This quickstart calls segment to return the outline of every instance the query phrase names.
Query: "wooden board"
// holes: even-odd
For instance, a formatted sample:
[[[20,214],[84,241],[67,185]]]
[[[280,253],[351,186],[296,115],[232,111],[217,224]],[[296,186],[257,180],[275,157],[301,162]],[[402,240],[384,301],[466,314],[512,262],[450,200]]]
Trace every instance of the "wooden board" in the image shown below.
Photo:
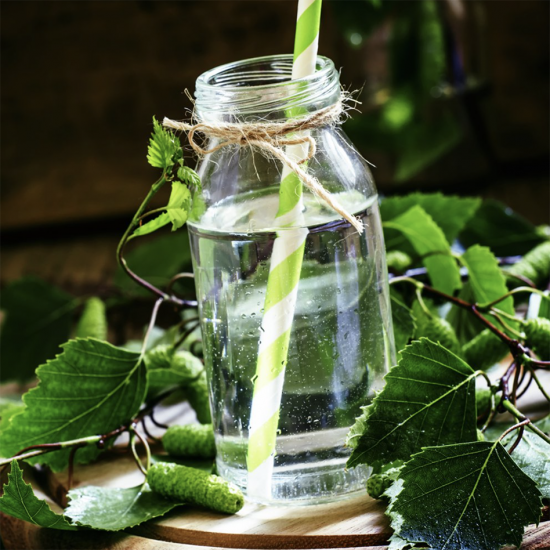
[[[384,505],[362,493],[344,500],[320,505],[302,506],[262,506],[249,503],[236,515],[228,516],[203,510],[182,507],[163,517],[132,529],[131,533],[145,538],[179,543],[226,548],[309,548],[371,547],[386,543],[391,533],[388,520],[384,514]],[[91,484],[102,486],[131,487],[143,482],[143,477],[130,456],[111,453],[92,465],[75,467],[73,487]],[[65,505],[67,478],[66,473],[48,475],[48,491],[60,504]]]

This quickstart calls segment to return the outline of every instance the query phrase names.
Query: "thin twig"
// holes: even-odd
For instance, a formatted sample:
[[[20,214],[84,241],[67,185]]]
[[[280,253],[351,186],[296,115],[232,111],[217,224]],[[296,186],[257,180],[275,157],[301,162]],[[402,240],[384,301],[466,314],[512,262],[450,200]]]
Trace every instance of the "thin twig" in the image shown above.
[[[178,349],[191,334],[200,326],[200,325],[199,321],[185,331],[173,346],[174,349]]]
[[[536,288],[528,287],[518,287],[508,292],[502,296],[490,302],[483,304],[478,304],[478,309],[481,311],[487,311],[495,305],[503,301],[510,296],[520,293],[526,292],[539,294],[544,296],[544,293]]]
[[[514,416],[514,417],[522,422],[529,419],[522,413],[508,400],[503,402],[504,408]],[[550,444],[550,438],[535,425],[532,423],[530,423],[530,429],[545,441]],[[502,439],[502,437],[498,439]]]
[[[151,187],[149,191],[123,235],[117,247],[116,255],[118,263],[128,276],[138,284],[152,293],[160,297],[181,307],[186,306],[196,306],[196,301],[183,300],[175,296],[167,294],[139,276],[129,268],[124,257],[124,251],[128,241],[132,238],[132,234],[135,228],[139,226],[140,219],[144,214],[146,208],[151,200],[165,183],[169,181],[166,172]]]
[[[144,447],[146,454],[146,460],[145,473],[146,475],[150,467],[151,463],[151,454],[149,446],[145,438],[141,435],[137,429],[134,432],[136,435],[140,440]]]
[[[544,387],[538,378],[535,372],[531,370],[530,369],[531,374],[543,396],[550,402],[550,396],[546,391]]]
[[[499,405],[499,409],[502,409],[502,402],[509,399],[509,388],[508,384],[511,376],[517,369],[517,364],[515,358],[509,366],[502,377],[500,379],[500,388],[502,392],[502,396]]]
[[[504,274],[505,274],[510,277],[518,280],[530,287],[534,289],[536,289],[536,285],[528,278],[522,275],[516,274],[511,272],[507,270],[502,270]]]
[[[143,429],[144,432],[149,439],[156,443],[158,443],[160,440],[151,434],[148,429],[146,423],[146,418],[148,417],[143,417],[141,420],[141,425]]]
[[[133,456],[137,466],[144,475],[147,475],[147,471],[143,466],[141,462],[141,460],[137,452],[135,445],[136,432],[133,426],[130,430],[130,446],[132,453]]]
[[[528,369],[524,369],[524,373],[528,373],[527,374],[529,377],[527,382],[523,388],[517,395],[517,399],[521,398],[527,391],[529,388],[534,378],[534,374],[532,370]],[[525,376],[520,381],[519,387],[520,387],[524,380]]]
[[[154,425],[160,428],[167,429],[168,427],[168,425],[158,422],[154,417],[154,413],[152,410],[148,415]]]
[[[142,345],[141,352],[142,358],[145,353],[147,346],[148,340],[156,322],[156,318],[160,307],[165,300],[165,297],[161,297],[156,300],[153,308],[151,316],[150,321],[147,328]]]
[[[526,419],[513,426],[508,429],[499,437],[499,441],[502,441],[508,434],[514,430],[519,429],[518,435],[512,446],[508,451],[508,454],[511,455],[512,453],[519,444],[523,436],[524,430],[526,425],[531,424],[530,419]]]

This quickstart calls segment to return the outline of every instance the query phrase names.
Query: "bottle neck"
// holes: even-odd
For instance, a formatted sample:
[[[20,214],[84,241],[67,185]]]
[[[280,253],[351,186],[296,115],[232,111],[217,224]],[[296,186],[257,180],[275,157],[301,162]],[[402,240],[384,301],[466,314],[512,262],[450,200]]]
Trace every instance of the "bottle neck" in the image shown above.
[[[197,80],[195,110],[198,117],[205,122],[226,122],[283,121],[299,113],[304,114],[312,113],[335,104],[340,96],[339,74],[336,70],[332,61],[320,55],[317,59],[315,74],[301,79],[291,80],[292,70],[292,55],[279,55],[240,61],[215,68],[202,74]]]

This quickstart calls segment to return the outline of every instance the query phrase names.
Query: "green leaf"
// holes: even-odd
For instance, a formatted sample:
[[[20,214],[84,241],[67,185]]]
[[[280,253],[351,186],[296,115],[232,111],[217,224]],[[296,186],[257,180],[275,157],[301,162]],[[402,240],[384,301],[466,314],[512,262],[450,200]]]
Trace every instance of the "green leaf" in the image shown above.
[[[476,441],[475,373],[464,361],[438,344],[422,338],[401,351],[401,358],[397,366],[393,367],[385,377],[386,384],[353,427],[347,445],[355,448],[346,466],[353,467],[362,463],[372,464],[378,461],[389,462],[399,459],[407,460],[410,455],[426,445]]]
[[[167,212],[160,213],[161,214],[136,228],[132,234],[132,237],[144,236],[153,232],[167,225],[171,222],[171,218]]]
[[[4,491],[3,495],[0,499],[0,511],[11,516],[34,524],[43,527],[65,530],[76,530],[77,528],[68,522],[63,515],[57,514],[51,510],[47,502],[36,497],[30,484],[25,483],[19,464],[15,460],[11,462],[11,470],[8,476],[8,484],[4,484]]]
[[[187,187],[191,187],[197,190],[201,191],[201,182],[200,178],[196,172],[187,166],[183,166],[178,169],[177,177],[185,183]]]
[[[184,225],[187,220],[188,215],[191,205],[191,195],[189,189],[184,184],[176,180],[172,182],[172,190],[166,210],[172,224],[172,230],[174,231]]]
[[[482,304],[490,302],[501,297],[508,292],[504,276],[499,267],[498,262],[494,255],[489,248],[478,245],[474,245],[465,252],[461,258],[462,263],[468,268],[469,282],[476,302]],[[499,309],[512,315],[514,314],[514,309],[513,298],[510,296],[495,306]]]
[[[514,450],[512,456],[516,464],[532,479],[536,482],[543,498],[550,499],[550,445],[536,434],[529,430],[528,426],[524,432],[520,443]],[[516,438],[518,432],[513,432],[501,441],[504,446],[512,445]]]
[[[53,286],[37,278],[27,277],[11,283],[2,291],[0,306],[6,316],[0,336],[0,345],[2,352],[1,380],[27,380],[33,376],[36,368],[59,352],[59,346],[69,338],[73,311],[80,301]]]
[[[479,334],[486,327],[470,312],[463,308],[452,306],[447,314],[446,319],[454,329],[460,343],[463,345],[469,342]],[[475,302],[475,298],[469,281],[465,281],[457,297],[469,303]]]
[[[160,168],[166,171],[169,168],[174,164],[174,156],[181,147],[178,139],[173,133],[167,130],[153,117],[153,132],[149,142],[147,159],[150,165],[154,167]]]
[[[392,291],[391,296],[391,306],[393,325],[393,329],[395,341],[396,351],[400,351],[405,347],[409,340],[413,336],[415,329],[415,319],[410,308],[408,308]]]
[[[108,326],[107,327],[106,308],[105,304],[99,297],[91,297],[86,301],[84,309],[76,327],[75,336],[83,338],[90,337],[96,338],[100,340],[107,340]]]
[[[17,414],[24,410],[24,403],[20,400],[15,400],[0,398],[0,433],[5,430],[10,424],[12,418]],[[0,455],[3,455],[2,449],[0,449]]]
[[[12,456],[22,449],[32,445],[67,441],[79,438],[107,433],[129,421],[138,411],[143,401],[146,389],[146,376],[145,367],[138,353],[130,352],[95,339],[77,339],[68,342],[62,346],[64,352],[38,368],[37,373],[40,383],[24,395],[25,410],[11,419],[11,424],[0,436],[0,446],[4,454]],[[71,449],[63,449],[29,459],[33,463],[47,464],[55,471],[60,471],[67,467]],[[86,463],[96,458],[100,451],[94,444],[78,450],[75,455],[77,463]]]
[[[423,193],[417,192],[402,196],[390,197],[382,200],[380,207],[381,216],[384,221],[389,221],[403,214],[412,207],[417,205],[423,208],[443,232],[447,241],[451,243],[456,239],[459,233],[476,212],[481,204],[481,199],[472,197],[459,197],[455,195],[444,195],[440,193]],[[390,239],[386,241],[387,246]]]
[[[422,542],[441,550],[463,550],[467,548],[477,548],[487,550],[497,550],[506,544],[521,545],[524,525],[539,522],[541,511],[541,497],[536,485],[515,463],[500,443],[474,442],[445,446],[425,448],[404,465],[399,480],[385,493],[392,499],[387,512],[392,521],[392,526],[398,536],[412,543]]]
[[[179,272],[192,270],[189,238],[186,229],[174,233],[170,233],[140,244],[126,255],[126,260],[130,268],[139,275],[156,286],[161,288],[166,285],[173,276]],[[132,294],[151,296],[150,292],[144,289],[127,276],[125,272],[119,268],[115,275],[114,282],[121,289]]]
[[[161,516],[183,503],[167,499],[151,491],[148,484],[130,488],[118,488],[89,486],[68,491],[69,504],[64,514],[77,524],[95,529],[110,531],[117,531],[136,526],[150,519]]]
[[[465,283],[459,295],[460,298],[468,302],[487,303],[500,297],[508,292],[505,278],[494,255],[489,248],[476,245],[468,249],[461,257],[461,261],[468,269],[469,280]],[[471,341],[485,327],[468,311],[453,305],[448,314],[447,319],[456,331],[459,341],[463,344]],[[495,306],[508,314],[514,314],[514,307],[513,298],[509,297]],[[495,318],[485,315],[492,323],[498,325]],[[516,322],[508,320],[504,320],[515,328]]]
[[[460,272],[456,261],[451,254],[450,246],[441,230],[429,215],[419,206],[414,206],[395,219],[383,223],[384,227],[396,229],[405,235],[419,256],[423,257],[423,262],[428,271],[432,285],[441,291],[451,294],[461,286]]]
[[[492,200],[484,200],[475,217],[470,219],[460,235],[460,242],[467,247],[476,244],[490,247],[493,253],[498,256],[510,256],[527,254],[532,248],[548,239],[536,227],[502,203]]]

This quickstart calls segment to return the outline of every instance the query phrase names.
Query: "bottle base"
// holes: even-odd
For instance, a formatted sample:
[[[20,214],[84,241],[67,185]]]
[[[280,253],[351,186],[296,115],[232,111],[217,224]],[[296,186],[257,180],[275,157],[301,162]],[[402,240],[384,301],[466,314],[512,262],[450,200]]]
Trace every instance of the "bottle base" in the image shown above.
[[[271,494],[257,495],[255,491],[249,491],[247,472],[239,468],[233,468],[225,464],[218,464],[219,475],[240,487],[249,502],[267,505],[284,506],[302,506],[322,504],[346,499],[361,491],[365,491],[365,483],[372,469],[364,464],[350,470],[345,469],[346,459],[338,458],[333,460],[308,464],[291,464],[287,466],[276,466],[271,481]]]

